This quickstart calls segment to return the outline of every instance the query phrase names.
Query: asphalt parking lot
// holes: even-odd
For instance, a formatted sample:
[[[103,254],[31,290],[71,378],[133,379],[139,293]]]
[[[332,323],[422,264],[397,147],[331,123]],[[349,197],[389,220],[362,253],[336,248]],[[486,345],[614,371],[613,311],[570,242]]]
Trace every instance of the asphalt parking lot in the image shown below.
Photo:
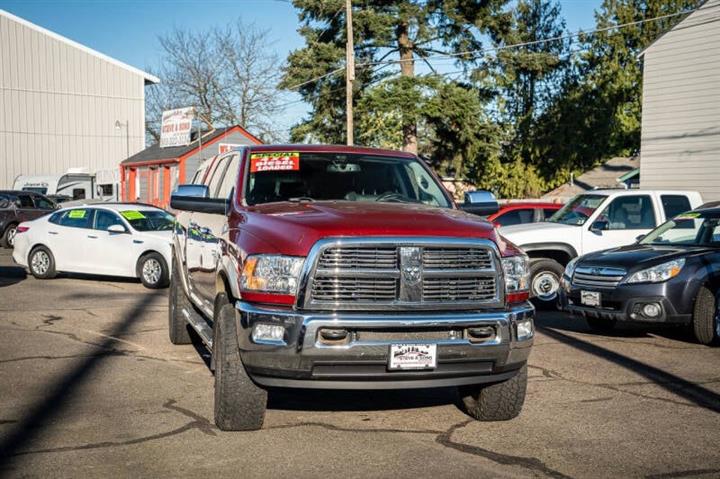
[[[240,433],[220,432],[212,423],[213,377],[207,366],[207,354],[201,346],[172,346],[167,339],[166,291],[152,292],[133,281],[77,277],[38,281],[13,265],[8,250],[1,250],[0,261],[0,477],[158,477],[162,476],[313,477],[646,477],[650,478],[719,477],[720,469],[720,350],[697,345],[680,331],[656,330],[649,334],[629,329],[606,337],[589,333],[583,322],[555,313],[541,315],[531,362],[527,401],[521,417],[505,423],[473,422],[458,409],[455,390],[423,390],[404,392],[272,392],[264,430]]]

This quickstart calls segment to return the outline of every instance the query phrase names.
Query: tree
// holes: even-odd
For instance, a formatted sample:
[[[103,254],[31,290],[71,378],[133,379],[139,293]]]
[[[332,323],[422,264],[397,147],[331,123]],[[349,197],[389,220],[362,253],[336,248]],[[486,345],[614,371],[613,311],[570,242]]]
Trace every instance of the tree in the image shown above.
[[[422,88],[424,81],[415,77],[415,61],[424,61],[433,68],[428,57],[434,54],[456,53],[478,49],[480,45],[479,36],[491,28],[502,14],[500,10],[507,0],[437,0],[388,2],[383,0],[364,0],[354,14],[355,53],[358,70],[355,83],[357,102],[361,101],[363,95],[370,86],[387,77],[387,70],[382,70],[392,56],[397,55],[394,64],[399,66],[399,75],[407,80],[396,84],[414,90]],[[289,56],[282,87],[289,88],[341,69],[344,64],[345,50],[343,0],[294,0],[294,5],[300,10],[299,17],[304,26],[299,30],[307,45]],[[314,107],[311,115],[292,130],[293,139],[300,140],[314,134],[320,141],[341,142],[344,138],[344,132],[337,119],[345,113],[342,96],[337,93],[343,89],[339,75],[331,75],[326,78],[298,86],[299,93]],[[402,132],[402,148],[417,153],[417,118],[413,115],[404,115],[400,125]],[[401,110],[415,110],[414,104],[399,104]],[[418,96],[414,93],[407,98]]]
[[[162,110],[194,105],[201,117],[214,126],[225,126],[239,124],[266,141],[279,138],[275,120],[279,111],[278,72],[280,68],[280,62],[276,55],[269,52],[268,30],[261,30],[252,25],[245,25],[239,20],[224,27],[202,32],[196,32],[178,28],[158,38],[164,53],[157,75],[161,78],[161,83],[148,88],[146,131],[151,138],[158,141]]]

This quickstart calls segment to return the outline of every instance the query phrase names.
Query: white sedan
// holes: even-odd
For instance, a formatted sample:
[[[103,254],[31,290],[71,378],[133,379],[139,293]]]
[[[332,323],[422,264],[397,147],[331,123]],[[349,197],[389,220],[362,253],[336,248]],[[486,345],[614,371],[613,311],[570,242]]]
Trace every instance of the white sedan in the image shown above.
[[[59,272],[67,272],[139,278],[147,288],[159,288],[167,286],[170,276],[172,233],[175,218],[165,211],[151,206],[128,203],[124,204],[96,204],[78,207],[67,207],[35,220],[22,223],[18,225],[13,254],[13,259],[17,264],[27,267],[35,278],[48,279],[53,277]]]

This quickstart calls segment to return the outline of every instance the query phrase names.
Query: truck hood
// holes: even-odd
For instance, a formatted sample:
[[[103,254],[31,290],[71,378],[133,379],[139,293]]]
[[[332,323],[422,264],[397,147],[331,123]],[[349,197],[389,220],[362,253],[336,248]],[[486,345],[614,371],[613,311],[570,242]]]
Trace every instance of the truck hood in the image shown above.
[[[542,243],[568,243],[576,246],[579,241],[583,226],[576,226],[557,223],[545,222],[532,223],[509,226],[500,228],[498,233],[511,242],[521,247],[529,244]]]
[[[630,271],[640,270],[677,259],[700,255],[710,252],[714,252],[718,250],[704,247],[680,247],[668,245],[647,245],[633,244],[625,246],[592,253],[584,256],[578,261],[578,265],[590,267],[595,266],[617,267]]]
[[[512,246],[500,241],[492,225],[480,217],[457,210],[417,204],[352,202],[344,201],[323,201],[308,203],[271,203],[253,206],[242,212],[238,212],[240,221],[246,223],[240,227],[261,242],[270,244],[276,252],[290,255],[305,256],[317,241],[326,237],[382,236],[456,237],[489,239],[497,242],[501,252]]]

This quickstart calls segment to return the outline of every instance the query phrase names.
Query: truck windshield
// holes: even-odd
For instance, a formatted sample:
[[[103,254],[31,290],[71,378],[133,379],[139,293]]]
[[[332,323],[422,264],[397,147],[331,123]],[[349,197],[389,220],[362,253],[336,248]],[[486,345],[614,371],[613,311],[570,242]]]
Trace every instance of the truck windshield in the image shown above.
[[[354,154],[297,152],[285,151],[281,152],[258,152],[249,154],[250,166],[247,179],[246,200],[249,205],[287,201],[324,201],[393,202],[418,203],[442,207],[452,207],[439,184],[422,163],[412,158],[388,157]]]
[[[607,197],[603,195],[597,195],[590,194],[586,195],[579,195],[575,197],[568,203],[547,220],[550,222],[579,226],[584,224],[593,213],[604,202]]]
[[[710,213],[690,212],[679,215],[652,231],[640,241],[640,244],[651,245],[694,246],[720,246],[720,213]]]

